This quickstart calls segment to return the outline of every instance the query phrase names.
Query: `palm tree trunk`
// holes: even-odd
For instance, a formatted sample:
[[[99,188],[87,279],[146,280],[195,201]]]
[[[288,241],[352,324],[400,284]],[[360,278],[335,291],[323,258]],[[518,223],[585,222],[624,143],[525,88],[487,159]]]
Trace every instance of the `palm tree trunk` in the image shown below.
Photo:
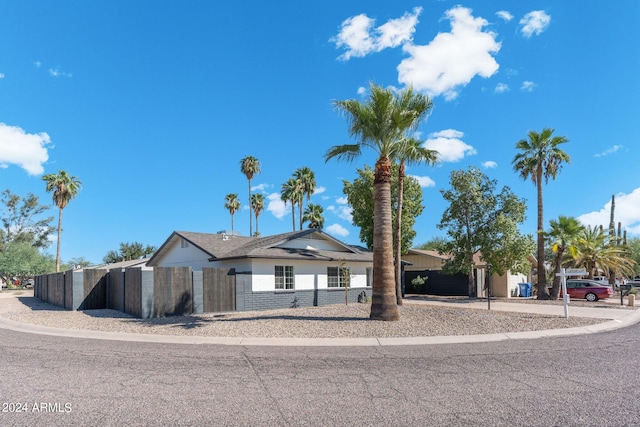
[[[256,218],[256,233],[254,234],[259,235],[259,231],[257,230],[259,230],[258,225],[259,227],[258,220],[259,215],[256,215],[255,220]]]
[[[405,166],[404,160],[399,165],[398,180],[398,187],[395,231],[395,272],[396,294],[396,299],[397,305],[403,305],[402,296],[402,279],[401,275],[402,273],[401,260],[402,224],[401,220],[402,216],[403,200],[403,190]]]
[[[253,234],[252,225],[252,214],[251,195],[251,180],[248,180],[248,184],[249,202],[249,206],[250,226],[250,230],[249,234],[250,238]]]
[[[231,214],[232,224],[232,235],[236,234],[234,232],[234,216],[235,215]]]
[[[60,245],[62,226],[62,215],[63,209],[59,208],[58,230],[57,231],[57,240],[56,261],[56,272],[60,272]]]
[[[550,296],[551,300],[557,300],[559,297],[561,277],[558,275],[561,271],[562,265],[562,257],[564,250],[559,247],[556,255],[555,264],[555,273],[552,289]]]
[[[292,222],[293,230],[295,233],[296,229],[295,214],[295,204],[292,199],[291,201],[292,211]]]
[[[303,204],[302,199],[299,204],[299,221],[300,231],[302,231],[303,227]]]
[[[393,263],[392,220],[391,209],[391,165],[388,157],[380,157],[376,163],[374,183],[374,225],[372,303],[370,317],[373,320],[395,321],[400,319],[395,295],[395,281]]]
[[[537,187],[537,206],[538,210],[537,227],[537,256],[538,260],[537,283],[537,299],[546,300],[550,299],[546,284],[545,255],[544,226],[543,214],[542,173],[542,167],[538,166],[536,181]]]

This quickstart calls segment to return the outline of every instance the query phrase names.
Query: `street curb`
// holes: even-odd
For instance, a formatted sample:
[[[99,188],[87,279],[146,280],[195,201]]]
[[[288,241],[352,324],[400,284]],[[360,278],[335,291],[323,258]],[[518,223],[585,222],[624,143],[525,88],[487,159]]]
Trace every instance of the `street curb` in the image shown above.
[[[476,335],[382,338],[371,337],[361,338],[272,338],[250,337],[202,337],[147,334],[123,333],[58,328],[24,323],[11,320],[0,316],[0,328],[18,332],[63,337],[136,342],[202,345],[253,346],[293,346],[316,347],[357,346],[396,346],[450,344],[489,342],[557,337],[589,334],[609,331],[632,325],[640,322],[640,310],[633,310],[620,318],[589,326],[561,329]]]

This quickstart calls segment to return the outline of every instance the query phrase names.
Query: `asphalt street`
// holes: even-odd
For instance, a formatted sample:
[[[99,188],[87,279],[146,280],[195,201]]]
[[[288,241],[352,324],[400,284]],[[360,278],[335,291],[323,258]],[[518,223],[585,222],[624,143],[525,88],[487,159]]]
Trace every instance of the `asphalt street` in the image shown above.
[[[358,426],[373,425],[406,426],[637,426],[640,419],[640,404],[637,369],[640,364],[640,323],[615,330],[585,335],[437,345],[343,347],[248,346],[131,342],[40,335],[0,329],[2,368],[0,425],[5,426],[94,426],[201,425],[243,426]]]

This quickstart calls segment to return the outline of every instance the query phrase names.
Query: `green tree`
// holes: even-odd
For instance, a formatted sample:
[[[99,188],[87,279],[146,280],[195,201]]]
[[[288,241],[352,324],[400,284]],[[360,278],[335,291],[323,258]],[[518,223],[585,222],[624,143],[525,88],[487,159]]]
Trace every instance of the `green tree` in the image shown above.
[[[251,203],[251,207],[255,215],[256,223],[256,227],[255,236],[260,236],[258,222],[260,214],[264,210],[265,206],[265,202],[264,195],[260,193],[252,194],[250,202]]]
[[[59,170],[57,174],[48,174],[41,177],[46,183],[46,191],[52,193],[52,197],[54,204],[59,208],[57,235],[56,264],[56,272],[60,272],[60,246],[62,227],[62,216],[63,210],[73,198],[75,198],[82,186],[82,182],[77,177],[69,175],[65,170]]]
[[[306,197],[307,203],[309,203],[311,195],[315,192],[316,186],[315,174],[310,168],[306,167],[298,168],[294,173],[294,178],[299,181],[299,185],[301,186],[303,197]],[[303,227],[303,200],[300,200],[299,205],[300,231]]]
[[[634,261],[634,271],[632,274],[633,277],[640,276],[640,238],[636,237],[632,237],[627,239],[626,245],[628,249],[629,253],[629,257]]]
[[[570,255],[575,256],[576,252],[575,243],[582,232],[583,227],[575,217],[559,216],[557,220],[550,220],[550,229],[546,234],[546,238],[554,254],[555,254],[553,263],[555,272],[552,290],[550,295],[553,300],[558,299],[560,290],[561,277],[556,274],[561,272],[562,266],[562,262],[565,251],[569,251]]]
[[[76,267],[83,268],[89,267],[93,264],[91,262],[87,260],[83,257],[76,257],[78,258],[73,258],[69,260],[67,264],[69,265],[71,269],[76,268]]]
[[[0,252],[6,244],[13,242],[20,242],[27,243],[39,249],[45,249],[50,245],[49,237],[55,228],[50,224],[53,220],[53,217],[42,217],[42,214],[48,210],[49,206],[39,204],[38,197],[29,192],[25,198],[12,193],[9,189],[3,191],[0,200],[4,207],[0,220],[2,224],[2,229],[0,229]]]
[[[371,251],[373,247],[374,231],[374,219],[371,214],[374,208],[374,193],[373,186],[375,171],[365,164],[364,169],[356,169],[358,177],[351,182],[343,180],[343,191],[352,209],[353,224],[360,228],[359,238]],[[401,221],[401,250],[404,254],[411,246],[416,234],[414,227],[416,220],[424,210],[422,190],[417,180],[412,177],[408,177],[404,180],[403,191],[403,213]],[[397,209],[397,191],[398,187],[397,176],[398,165],[392,164],[391,169],[391,192],[392,218],[395,224]]]
[[[241,171],[246,177],[248,181],[248,192],[249,196],[248,200],[251,201],[252,195],[251,186],[251,182],[253,178],[256,174],[260,173],[261,169],[258,159],[252,156],[246,156],[240,161],[241,167]],[[250,227],[249,236],[253,236],[252,217],[252,206],[249,202],[249,207]]]
[[[225,208],[229,211],[231,216],[232,234],[234,234],[234,216],[236,212],[240,209],[241,205],[240,201],[237,194],[231,193],[225,196]]]
[[[359,140],[354,144],[332,146],[325,154],[325,161],[335,158],[350,161],[360,157],[363,149],[372,149],[378,157],[375,167],[374,190],[374,220],[373,263],[375,272],[373,276],[372,293],[371,319],[388,321],[399,320],[399,314],[395,294],[395,276],[393,264],[393,234],[391,196],[391,159],[394,154],[394,147],[402,141],[409,132],[415,131],[431,107],[431,102],[427,96],[414,92],[411,87],[402,90],[396,94],[393,90],[383,88],[372,83],[368,100],[361,102],[356,99],[334,101],[335,107],[347,117],[349,135]]]
[[[118,262],[134,260],[143,258],[153,254],[158,249],[154,246],[150,245],[145,245],[139,242],[127,243],[129,242],[121,242],[119,246],[119,251],[110,250],[103,258],[103,262],[106,264],[110,264]]]
[[[442,252],[442,249],[448,241],[445,237],[437,236],[432,238],[426,242],[419,245],[415,248],[422,250],[430,250]]]
[[[56,265],[51,256],[41,254],[37,248],[26,242],[9,242],[0,254],[0,276],[5,282],[10,283],[15,279],[22,283],[38,274],[52,273],[56,269]]]
[[[466,170],[451,171],[449,190],[441,190],[443,197],[450,205],[443,214],[438,228],[446,231],[449,240],[442,247],[443,252],[451,254],[452,258],[444,265],[447,271],[459,271],[468,274],[469,294],[470,298],[476,296],[473,271],[475,266],[474,255],[480,253],[483,260],[490,264],[494,273],[503,274],[509,269],[521,267],[528,253],[534,246],[526,244],[533,241],[530,236],[524,236],[519,233],[517,226],[525,220],[526,201],[517,197],[507,186],[503,187],[500,193],[495,193],[497,181],[490,179],[477,168],[471,167]]]
[[[301,204],[304,196],[302,185],[300,181],[293,177],[287,180],[281,187],[281,200],[286,203],[289,202],[291,205],[292,213],[292,217],[293,231],[296,231],[295,210],[296,205],[299,203]]]
[[[531,130],[528,134],[529,140],[523,139],[516,143],[516,148],[521,151],[515,155],[512,163],[514,169],[523,180],[531,179],[537,189],[537,243],[538,277],[537,289],[538,299],[550,299],[546,284],[544,256],[545,249],[543,195],[542,182],[548,183],[549,178],[555,179],[564,163],[570,163],[570,156],[560,148],[560,145],[570,141],[564,136],[553,136],[554,129],[545,128],[540,134]]]
[[[401,260],[401,256],[407,252],[401,250],[402,232],[403,190],[406,164],[413,165],[419,164],[423,162],[429,165],[435,165],[438,159],[438,152],[434,150],[430,150],[422,147],[420,141],[413,138],[406,138],[394,147],[394,152],[392,157],[397,160],[399,164],[398,173],[397,204],[396,202],[394,229],[395,272],[396,288],[396,300],[398,305],[402,305]],[[429,105],[428,109],[429,111],[433,108]]]
[[[303,218],[303,222],[308,222],[309,224],[308,228],[323,228],[324,222],[323,208],[319,205],[313,203],[309,203],[306,208],[304,212]]]
[[[610,271],[614,272],[616,276],[623,277],[633,274],[635,263],[631,257],[627,246],[623,245],[617,245],[615,241],[612,241],[610,235],[604,231],[602,227],[594,227],[589,226],[583,227],[575,243],[575,255],[570,255],[566,258],[573,258],[568,262],[577,268],[585,268],[591,279],[600,271],[606,274]]]

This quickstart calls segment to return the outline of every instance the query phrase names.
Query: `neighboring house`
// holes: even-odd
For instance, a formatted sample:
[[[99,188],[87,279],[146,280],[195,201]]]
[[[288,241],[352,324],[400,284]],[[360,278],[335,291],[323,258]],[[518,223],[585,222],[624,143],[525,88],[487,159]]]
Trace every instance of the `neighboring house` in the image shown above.
[[[190,267],[194,272],[206,269],[228,269],[235,278],[235,309],[240,311],[270,308],[281,308],[295,306],[320,305],[345,302],[345,284],[351,289],[348,295],[350,301],[356,301],[362,292],[369,296],[372,279],[373,254],[343,243],[319,229],[306,230],[263,237],[247,237],[220,233],[216,234],[174,231],[148,261],[146,267]]]
[[[437,251],[429,250],[409,249],[408,253],[401,258],[407,263],[405,267],[405,284],[408,294],[413,290],[411,282],[416,276],[428,277],[421,293],[426,293],[438,295],[458,295],[463,296],[468,295],[468,274],[458,273],[453,275],[443,274],[442,269],[444,264],[450,257],[446,255],[441,255]],[[517,296],[519,292],[519,283],[527,282],[527,276],[509,272],[502,276],[492,273],[492,296],[501,297],[508,297]],[[485,284],[487,280],[487,263],[481,260],[479,254],[474,254],[474,260],[475,264],[474,273],[476,280],[476,295],[480,297],[486,297]]]

